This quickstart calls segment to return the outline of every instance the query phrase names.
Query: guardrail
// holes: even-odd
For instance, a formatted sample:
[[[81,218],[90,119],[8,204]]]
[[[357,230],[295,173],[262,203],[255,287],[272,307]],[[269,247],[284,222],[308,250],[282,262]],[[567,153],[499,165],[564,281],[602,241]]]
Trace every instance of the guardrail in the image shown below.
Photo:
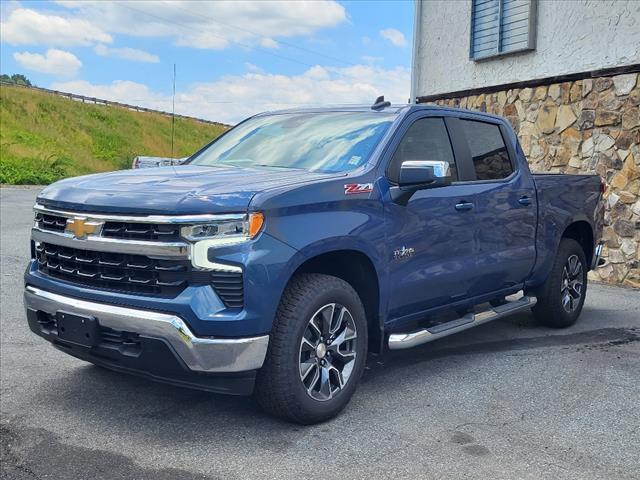
[[[5,86],[10,86],[36,90],[46,93],[63,97],[75,101],[80,101],[84,103],[90,103],[98,105],[115,106],[128,109],[133,111],[142,112],[155,113],[170,117],[174,116],[174,114],[165,111],[152,109],[135,105],[101,99],[94,97],[89,97],[77,94],[49,89],[41,87],[17,84],[10,82],[0,80],[0,85]],[[230,125],[190,116],[175,114],[176,118],[180,118],[192,120],[207,124],[218,125],[229,129]]]

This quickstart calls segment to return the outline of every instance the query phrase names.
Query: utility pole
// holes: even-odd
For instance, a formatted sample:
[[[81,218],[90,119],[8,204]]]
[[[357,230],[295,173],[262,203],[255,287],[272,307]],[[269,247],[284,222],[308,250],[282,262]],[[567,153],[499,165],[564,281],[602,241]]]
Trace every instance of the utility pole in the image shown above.
[[[171,139],[171,156],[170,158],[174,159],[174,145],[175,123],[175,104],[176,82],[176,65],[174,62],[173,71],[173,83],[172,106],[172,116]]]
[[[409,103],[412,104],[416,103],[418,84],[417,86],[419,75],[418,69],[421,62],[419,57],[420,51],[421,32],[422,26],[422,0],[414,0],[414,18],[413,41],[412,63],[411,68],[411,79]]]

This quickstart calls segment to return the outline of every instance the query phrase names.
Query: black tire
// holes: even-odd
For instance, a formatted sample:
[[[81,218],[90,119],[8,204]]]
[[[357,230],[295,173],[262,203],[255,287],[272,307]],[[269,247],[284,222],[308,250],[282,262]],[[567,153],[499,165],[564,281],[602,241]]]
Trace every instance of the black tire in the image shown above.
[[[267,413],[296,423],[309,424],[325,421],[335,416],[346,406],[355,390],[365,366],[367,351],[367,323],[363,305],[355,290],[346,282],[336,277],[319,274],[299,274],[291,280],[282,297],[270,336],[265,362],[256,379],[255,396],[259,404]],[[346,308],[354,322],[349,321],[349,325],[355,325],[356,337],[351,346],[355,354],[354,363],[345,383],[335,394],[331,393],[328,398],[321,401],[312,397],[308,392],[301,373],[303,352],[302,337],[309,335],[310,320],[330,304]],[[311,361],[318,362],[316,367],[318,374],[322,374],[319,357],[314,351]],[[340,373],[340,380],[346,378]],[[332,359],[328,355],[325,361]]]
[[[573,239],[563,238],[560,243],[551,272],[543,285],[536,291],[537,297],[537,303],[532,310],[537,321],[546,326],[554,328],[565,328],[575,324],[580,314],[587,294],[587,263],[585,254],[580,244]],[[572,282],[565,283],[565,277],[569,261],[576,257],[580,265],[580,271],[575,277],[581,284],[579,297],[575,298],[575,289],[568,287]],[[568,301],[569,305],[567,307],[567,293],[571,297]]]

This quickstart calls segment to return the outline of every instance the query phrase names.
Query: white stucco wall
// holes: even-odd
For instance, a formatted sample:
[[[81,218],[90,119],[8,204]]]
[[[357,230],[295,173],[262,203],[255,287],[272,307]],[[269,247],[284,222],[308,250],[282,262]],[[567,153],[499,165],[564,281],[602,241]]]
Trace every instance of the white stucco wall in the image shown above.
[[[421,32],[418,42],[416,77],[416,92],[418,96],[438,94],[533,79],[640,63],[640,0],[538,0],[536,49],[534,51],[475,62],[469,59],[471,0],[425,0],[422,5]]]

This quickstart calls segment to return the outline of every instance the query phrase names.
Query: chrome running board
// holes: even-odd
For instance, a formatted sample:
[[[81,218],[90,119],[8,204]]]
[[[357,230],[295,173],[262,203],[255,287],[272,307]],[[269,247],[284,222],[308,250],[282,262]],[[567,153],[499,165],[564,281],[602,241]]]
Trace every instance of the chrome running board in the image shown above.
[[[482,324],[528,309],[532,307],[536,304],[536,297],[524,295],[523,292],[519,292],[506,298],[506,303],[500,306],[492,307],[480,312],[466,314],[462,317],[442,324],[408,333],[394,333],[389,336],[388,345],[391,350],[407,349],[451,335]]]

